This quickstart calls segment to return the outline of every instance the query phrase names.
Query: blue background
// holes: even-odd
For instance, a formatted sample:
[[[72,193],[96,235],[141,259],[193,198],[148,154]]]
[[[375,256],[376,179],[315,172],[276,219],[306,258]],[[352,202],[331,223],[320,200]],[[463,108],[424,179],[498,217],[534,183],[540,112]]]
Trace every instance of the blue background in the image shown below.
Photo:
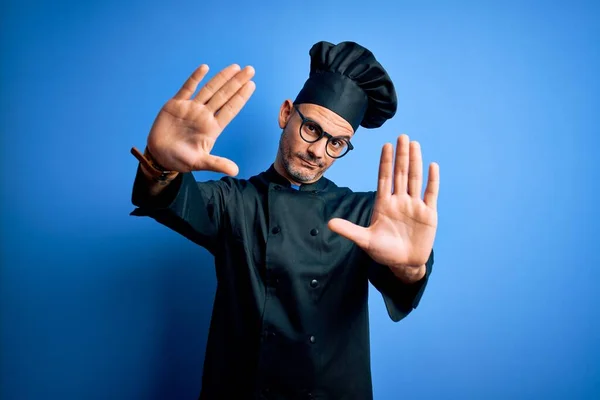
[[[359,191],[375,189],[380,146],[404,132],[421,142],[426,162],[437,161],[442,169],[435,271],[418,310],[396,325],[388,318],[380,294],[371,289],[372,365],[375,399],[600,399],[600,328],[598,195],[600,172],[595,160],[600,136],[597,119],[600,108],[600,9],[592,2],[460,2],[371,1],[356,3],[344,1],[240,2],[3,1],[1,13],[1,282],[0,295],[1,371],[0,394],[1,399],[195,399],[199,391],[204,349],[215,287],[214,265],[207,252],[150,219],[129,216],[131,190],[137,163],[128,150],[134,145],[142,149],[156,113],[200,63],[209,63],[212,75],[230,63],[255,66],[257,90],[251,100],[221,137],[213,153],[232,158],[240,167],[240,177],[248,177],[267,168],[274,159],[279,135],[276,118],[282,100],[295,96],[308,75],[308,50],[315,41],[355,40],[370,48],[392,75],[399,94],[398,116],[376,131],[359,130],[354,142],[357,150],[331,167],[328,178]],[[218,178],[214,173],[196,173],[197,179]]]

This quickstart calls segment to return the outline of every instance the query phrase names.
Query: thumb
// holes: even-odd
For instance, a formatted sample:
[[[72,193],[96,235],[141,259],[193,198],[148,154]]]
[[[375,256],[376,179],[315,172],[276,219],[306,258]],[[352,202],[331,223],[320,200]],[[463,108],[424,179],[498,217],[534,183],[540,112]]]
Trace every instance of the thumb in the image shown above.
[[[192,170],[201,171],[210,171],[222,173],[232,176],[236,176],[239,172],[238,166],[232,161],[226,158],[208,154],[202,156],[193,166]]]
[[[354,242],[361,248],[366,249],[368,245],[370,237],[370,233],[368,229],[343,219],[338,218],[334,218],[329,221],[328,225],[329,229]]]

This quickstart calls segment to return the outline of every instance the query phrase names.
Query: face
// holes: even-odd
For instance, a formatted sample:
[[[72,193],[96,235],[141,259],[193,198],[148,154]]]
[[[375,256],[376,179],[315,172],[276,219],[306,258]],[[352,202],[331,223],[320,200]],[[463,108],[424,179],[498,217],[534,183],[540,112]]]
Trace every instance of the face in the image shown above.
[[[275,167],[278,172],[296,184],[305,184],[312,183],[318,180],[333,163],[336,159],[329,156],[326,151],[327,140],[325,137],[314,143],[309,143],[303,140],[299,132],[302,121],[301,116],[294,110],[292,101],[286,100],[281,107],[279,118],[279,124],[283,131],[280,139],[278,153],[275,163]],[[325,131],[333,136],[344,136],[350,139],[354,133],[350,124],[340,116],[326,108],[311,104],[302,104],[296,106],[304,116],[318,123]]]

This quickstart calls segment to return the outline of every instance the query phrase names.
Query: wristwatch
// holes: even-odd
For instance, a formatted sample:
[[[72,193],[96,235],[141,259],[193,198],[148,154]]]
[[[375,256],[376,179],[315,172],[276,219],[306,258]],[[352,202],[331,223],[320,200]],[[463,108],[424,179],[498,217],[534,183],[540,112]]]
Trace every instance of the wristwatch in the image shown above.
[[[166,169],[159,164],[154,158],[151,154],[146,146],[143,155],[135,146],[131,148],[131,153],[138,159],[142,166],[145,171],[151,175],[153,180],[163,183],[167,183],[174,179],[178,175],[178,171],[171,171]]]

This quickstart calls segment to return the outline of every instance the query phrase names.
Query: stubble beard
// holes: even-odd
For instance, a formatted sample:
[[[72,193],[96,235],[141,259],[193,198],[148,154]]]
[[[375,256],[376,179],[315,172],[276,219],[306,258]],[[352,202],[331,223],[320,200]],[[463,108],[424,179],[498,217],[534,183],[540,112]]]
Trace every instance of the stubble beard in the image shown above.
[[[283,167],[291,178],[295,181],[302,183],[314,181],[323,171],[320,169],[313,171],[308,171],[297,168],[294,164],[294,158],[299,157],[317,165],[321,168],[323,167],[322,162],[314,159],[309,154],[297,153],[292,153],[292,150],[286,137],[287,133],[284,131],[280,138],[279,147],[279,151],[281,155]]]

